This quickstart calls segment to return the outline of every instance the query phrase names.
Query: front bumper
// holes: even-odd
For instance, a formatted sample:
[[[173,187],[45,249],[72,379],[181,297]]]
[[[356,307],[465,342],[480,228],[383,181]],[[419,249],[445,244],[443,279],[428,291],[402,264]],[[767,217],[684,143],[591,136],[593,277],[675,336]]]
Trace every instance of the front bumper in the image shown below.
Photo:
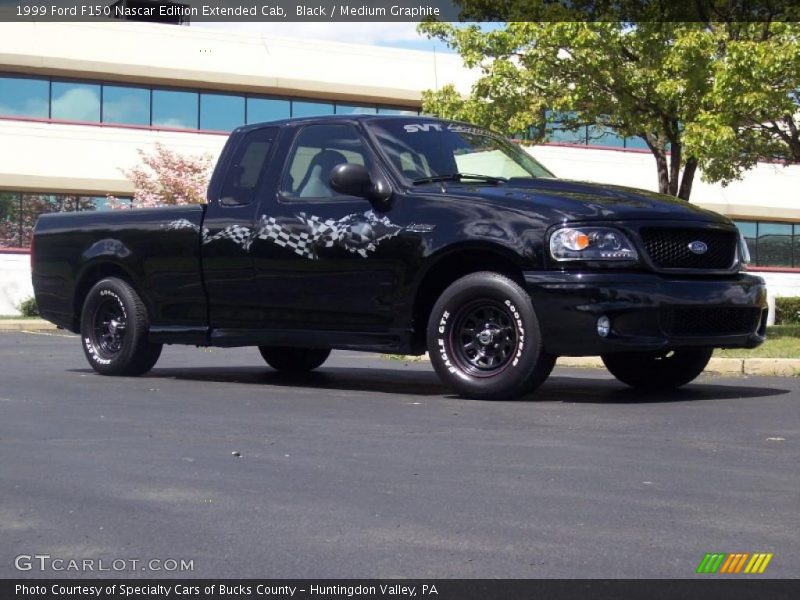
[[[545,350],[555,355],[584,356],[618,352],[645,351],[691,346],[753,348],[764,342],[767,314],[766,286],[762,278],[741,273],[727,278],[676,278],[644,273],[535,271],[524,273],[526,288],[532,299],[540,324]],[[603,314],[611,320],[611,333],[604,339],[597,334],[597,319]]]

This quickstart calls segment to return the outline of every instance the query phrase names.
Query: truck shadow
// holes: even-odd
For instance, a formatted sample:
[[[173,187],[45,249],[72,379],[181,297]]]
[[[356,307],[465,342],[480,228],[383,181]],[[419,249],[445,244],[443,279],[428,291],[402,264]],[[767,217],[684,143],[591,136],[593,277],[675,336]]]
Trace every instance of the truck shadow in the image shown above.
[[[259,367],[185,367],[181,368],[156,368],[144,377],[157,379],[310,388],[314,389],[382,393],[416,396],[443,396],[449,398],[459,398],[440,382],[434,371],[420,368],[406,369],[362,368],[354,367],[324,367],[317,371],[300,375],[290,375]],[[631,389],[615,380],[607,378],[590,378],[554,375],[540,388],[521,400],[535,402],[631,404],[699,401],[712,400],[763,398],[791,393],[789,389],[760,385],[752,379],[746,380],[747,384],[738,385],[730,378],[724,384],[700,381],[676,390],[645,392]]]

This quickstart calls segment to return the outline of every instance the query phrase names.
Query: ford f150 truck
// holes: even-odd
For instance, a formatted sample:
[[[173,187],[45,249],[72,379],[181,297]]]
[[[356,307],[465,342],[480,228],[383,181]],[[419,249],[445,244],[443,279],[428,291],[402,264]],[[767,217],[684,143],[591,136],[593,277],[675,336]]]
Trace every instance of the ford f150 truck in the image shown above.
[[[164,343],[210,346],[257,346],[266,362],[277,370],[298,373],[320,367],[333,349],[429,355],[435,370],[457,393],[474,398],[519,398],[545,381],[558,355],[599,355],[615,378],[637,388],[670,388],[688,383],[703,371],[715,347],[755,347],[764,341],[767,311],[764,280],[743,272],[749,255],[731,220],[675,198],[639,190],[558,179],[514,143],[470,124],[426,118],[371,115],[286,120],[240,127],[230,135],[211,178],[206,204],[140,210],[43,215],[36,224],[32,254],[34,292],[43,317],[79,335],[88,361],[102,375],[139,375],[154,367]]]

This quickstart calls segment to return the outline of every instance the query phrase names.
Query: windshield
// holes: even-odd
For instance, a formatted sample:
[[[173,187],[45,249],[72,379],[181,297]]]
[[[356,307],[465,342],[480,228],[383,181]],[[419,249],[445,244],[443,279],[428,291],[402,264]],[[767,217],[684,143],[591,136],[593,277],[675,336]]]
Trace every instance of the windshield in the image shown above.
[[[481,128],[459,123],[411,119],[378,119],[369,121],[368,126],[388,159],[399,173],[412,183],[425,183],[449,179],[473,182],[482,180],[494,183],[512,178],[555,177],[526,152],[507,140]]]

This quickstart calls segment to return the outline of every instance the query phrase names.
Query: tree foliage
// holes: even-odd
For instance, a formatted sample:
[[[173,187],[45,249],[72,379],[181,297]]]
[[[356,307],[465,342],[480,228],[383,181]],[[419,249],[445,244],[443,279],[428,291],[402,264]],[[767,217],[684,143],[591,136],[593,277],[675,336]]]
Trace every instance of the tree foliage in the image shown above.
[[[206,204],[206,190],[210,177],[212,166],[212,157],[208,155],[184,155],[173,151],[160,143],[156,143],[151,154],[138,149],[142,164],[122,172],[134,183],[133,208],[147,208],[168,205]],[[108,196],[113,208],[127,208],[127,206],[112,196]]]
[[[433,22],[421,23],[419,31],[442,40],[460,53],[466,66],[480,69],[480,76],[468,97],[461,97],[452,84],[423,94],[423,110],[446,117],[472,121],[509,134],[534,128],[534,139],[545,138],[545,111],[556,113],[565,128],[594,123],[609,127],[624,137],[642,137],[655,158],[660,192],[688,199],[696,170],[700,167],[706,180],[729,183],[762,158],[800,163],[800,111],[800,24],[782,21],[735,23],[699,19],[687,23],[652,19],[634,23],[619,20],[589,21],[542,21],[508,22],[498,28]],[[527,18],[548,3],[532,0],[503,0],[503,14]],[[473,17],[497,16],[497,3],[474,0],[460,2]]]

